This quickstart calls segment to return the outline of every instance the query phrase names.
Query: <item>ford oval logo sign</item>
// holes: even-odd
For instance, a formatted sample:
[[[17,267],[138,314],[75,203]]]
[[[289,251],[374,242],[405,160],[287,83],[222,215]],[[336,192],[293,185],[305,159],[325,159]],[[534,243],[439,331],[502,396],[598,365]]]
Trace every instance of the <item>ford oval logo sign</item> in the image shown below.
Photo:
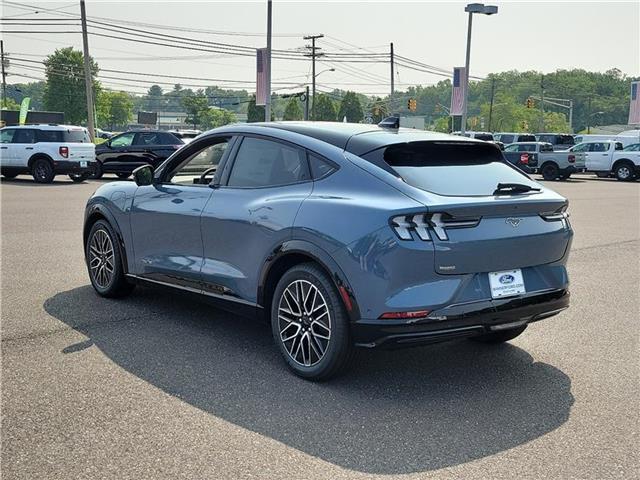
[[[506,274],[499,277],[499,282],[502,284],[507,285],[512,283],[515,281],[515,277],[513,275],[509,274]]]
[[[515,218],[511,217],[506,219],[506,223],[510,225],[514,228],[518,227],[518,226],[521,221],[521,219],[519,218]]]

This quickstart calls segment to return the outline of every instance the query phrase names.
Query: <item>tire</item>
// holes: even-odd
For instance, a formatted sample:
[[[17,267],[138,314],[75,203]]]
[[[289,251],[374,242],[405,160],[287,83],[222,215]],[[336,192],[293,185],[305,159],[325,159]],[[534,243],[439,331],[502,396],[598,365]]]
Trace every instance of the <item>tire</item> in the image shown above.
[[[101,163],[97,161],[96,163],[94,173],[90,174],[89,178],[94,179],[98,179],[102,178],[103,174],[102,164]]]
[[[511,329],[487,333],[482,335],[470,338],[471,340],[482,343],[493,344],[497,344],[506,342],[515,338],[521,334],[527,329],[527,324],[519,327]]]
[[[622,162],[615,167],[614,172],[615,177],[619,181],[633,181],[635,178],[635,169],[633,165],[627,162]]]
[[[543,165],[540,172],[544,180],[551,181],[556,179],[559,175],[559,171],[558,166],[554,163],[548,163]]]
[[[127,282],[122,262],[122,256],[116,234],[106,220],[98,220],[92,227],[89,233],[85,250],[85,258],[91,283],[96,292],[103,297],[116,298],[126,296],[134,289],[135,285]]]
[[[289,368],[297,375],[303,378],[316,381],[325,380],[336,375],[345,369],[352,357],[354,348],[351,342],[348,318],[341,299],[332,281],[323,270],[313,263],[306,263],[292,267],[280,279],[275,289],[271,304],[271,323],[274,340]],[[306,303],[301,299],[306,297]],[[301,303],[303,308],[297,308]]]
[[[75,183],[79,183],[83,182],[89,177],[89,173],[83,173],[81,174],[70,174],[68,175],[71,180]]]
[[[131,173],[117,173],[116,176],[121,179],[126,179],[130,177]]]
[[[55,176],[53,166],[49,160],[45,158],[38,158],[33,161],[31,169],[31,173],[36,183],[40,183],[47,184],[52,183]]]

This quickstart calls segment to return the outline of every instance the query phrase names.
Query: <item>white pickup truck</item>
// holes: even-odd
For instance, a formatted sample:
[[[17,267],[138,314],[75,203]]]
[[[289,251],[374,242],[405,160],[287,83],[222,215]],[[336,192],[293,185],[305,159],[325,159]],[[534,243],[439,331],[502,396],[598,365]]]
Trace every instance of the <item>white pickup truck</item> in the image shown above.
[[[505,147],[503,154],[507,160],[514,164],[528,173],[539,173],[546,180],[567,180],[571,174],[584,171],[585,167],[585,155],[582,153],[574,153],[570,151],[554,151],[553,145],[547,142],[516,142]],[[525,169],[519,163],[523,161],[525,152],[529,158]]]
[[[575,152],[583,152],[586,156],[586,167],[587,171],[595,173],[600,177],[608,177],[612,176],[621,181],[632,181],[640,178],[640,143],[631,144],[624,147],[621,142],[615,141],[601,141],[599,142],[585,142],[574,146],[569,150]]]

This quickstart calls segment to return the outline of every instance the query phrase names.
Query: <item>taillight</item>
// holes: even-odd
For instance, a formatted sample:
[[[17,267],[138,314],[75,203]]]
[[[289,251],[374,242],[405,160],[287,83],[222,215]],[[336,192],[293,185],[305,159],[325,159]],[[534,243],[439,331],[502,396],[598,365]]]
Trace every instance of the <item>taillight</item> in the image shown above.
[[[449,240],[445,229],[450,228],[465,228],[474,227],[479,224],[481,217],[454,217],[446,213],[435,213],[431,214],[398,215],[390,219],[391,226],[398,237],[402,240],[413,240],[412,231],[416,233],[419,238],[424,241],[429,241],[431,238],[428,228],[432,228],[435,235],[439,240]]]
[[[69,154],[69,151],[67,146],[60,146],[59,149],[59,154],[64,158],[68,158]]]
[[[574,163],[575,161],[575,155],[569,154],[568,157],[568,162],[570,163]]]
[[[520,162],[523,164],[528,164],[529,162],[529,155],[526,153],[522,153],[520,157]]]
[[[419,311],[393,312],[387,312],[382,314],[379,318],[382,319],[416,319],[423,318],[428,316],[430,312],[429,310],[421,310]]]

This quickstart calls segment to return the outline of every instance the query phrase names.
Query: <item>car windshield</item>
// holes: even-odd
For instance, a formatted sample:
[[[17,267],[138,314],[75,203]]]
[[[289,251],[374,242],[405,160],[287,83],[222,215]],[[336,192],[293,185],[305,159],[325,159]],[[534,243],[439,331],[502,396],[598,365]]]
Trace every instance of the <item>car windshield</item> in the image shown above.
[[[632,144],[627,146],[622,149],[624,151],[640,151],[640,143],[636,144]]]
[[[88,133],[85,129],[69,129],[64,131],[64,141],[71,143],[91,143]]]
[[[534,188],[538,185],[522,173],[506,163],[500,150],[491,144],[477,144],[453,142],[412,142],[387,146],[364,155],[365,159],[388,170],[389,167],[408,184],[420,189],[441,195],[454,196],[492,196],[498,183],[520,183]]]

